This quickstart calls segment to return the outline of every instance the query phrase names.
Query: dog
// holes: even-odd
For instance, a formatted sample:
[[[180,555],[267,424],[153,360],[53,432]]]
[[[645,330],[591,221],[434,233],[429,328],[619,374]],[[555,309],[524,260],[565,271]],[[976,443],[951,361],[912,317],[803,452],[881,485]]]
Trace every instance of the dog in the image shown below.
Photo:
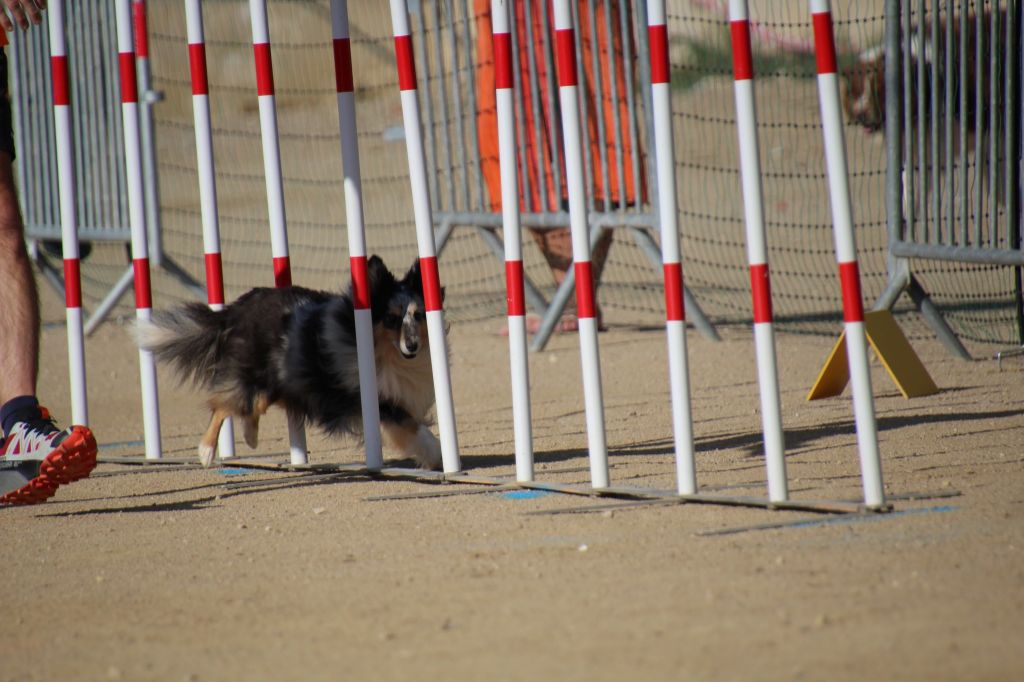
[[[328,434],[361,434],[362,425],[352,285],[341,295],[294,286],[252,289],[218,312],[199,302],[153,314],[150,322],[140,322],[135,329],[138,345],[177,370],[179,380],[205,392],[212,417],[198,447],[198,458],[205,467],[214,461],[218,434],[226,417],[236,417],[241,421],[246,445],[257,447],[259,419],[274,404],[305,424],[314,424]],[[399,281],[378,256],[371,256],[367,264],[381,428],[395,446],[423,468],[439,469],[441,461],[440,443],[428,427],[428,414],[435,401],[419,261]]]
[[[1000,29],[993,41],[991,29],[992,9],[986,8],[979,17],[975,11],[964,17],[967,29],[963,31],[960,14],[941,18],[936,36],[930,19],[909,29],[909,64],[901,67],[901,80],[909,67],[910,83],[903,83],[904,90],[909,88],[909,103],[900,94],[900,111],[896,112],[902,129],[905,124],[903,107],[910,106],[910,130],[902,130],[902,134],[912,138],[911,158],[903,160],[919,177],[922,159],[927,174],[952,172],[952,168],[944,168],[947,155],[945,129],[948,116],[951,127],[951,154],[957,163],[974,154],[976,135],[982,135],[983,156],[988,156],[992,84],[989,61],[993,52],[1001,57],[1006,54],[1007,12],[1003,6],[996,17]],[[884,129],[887,114],[885,96],[885,50],[883,45],[876,45],[860,53],[854,61],[842,70],[843,106],[848,121],[861,127],[868,133],[878,133]],[[915,209],[928,204],[931,182],[918,177],[914,184],[921,184],[914,201]],[[1005,160],[1005,145],[1000,144],[995,162],[1001,173]],[[977,54],[977,32],[979,19],[984,36],[982,55]],[[945,67],[946,50],[952,50],[953,73],[947,73]],[[903,170],[904,211],[908,206],[907,170]],[[966,61],[966,79],[960,83],[960,62],[961,50]],[[932,117],[931,102],[933,90],[938,93],[938,111]],[[953,90],[952,111],[946,111],[946,91]],[[933,149],[932,126],[939,126],[938,147]],[[1001,181],[996,191],[1000,204],[1004,204],[1005,194]],[[947,44],[947,21],[951,22],[952,44]],[[979,57],[983,66],[980,81],[976,68]],[[962,140],[961,121],[965,122],[966,137]],[[933,156],[937,156],[939,167],[933,168]],[[976,111],[980,94],[983,110]],[[924,107],[923,121],[919,114],[919,105]],[[919,65],[923,67],[923,82],[918,71]],[[964,96],[964,107],[961,111],[961,92]]]

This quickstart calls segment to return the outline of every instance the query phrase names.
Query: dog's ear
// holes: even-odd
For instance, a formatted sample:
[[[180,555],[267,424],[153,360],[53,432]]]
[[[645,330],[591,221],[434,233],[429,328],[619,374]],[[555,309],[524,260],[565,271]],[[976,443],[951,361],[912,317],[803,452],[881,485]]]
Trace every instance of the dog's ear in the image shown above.
[[[403,283],[408,287],[416,291],[422,292],[422,284],[420,262],[418,258],[417,258],[403,279]]]
[[[394,278],[382,260],[378,255],[375,254],[370,256],[367,262],[367,275],[368,285],[371,292],[378,290],[380,286],[389,280],[393,281]]]

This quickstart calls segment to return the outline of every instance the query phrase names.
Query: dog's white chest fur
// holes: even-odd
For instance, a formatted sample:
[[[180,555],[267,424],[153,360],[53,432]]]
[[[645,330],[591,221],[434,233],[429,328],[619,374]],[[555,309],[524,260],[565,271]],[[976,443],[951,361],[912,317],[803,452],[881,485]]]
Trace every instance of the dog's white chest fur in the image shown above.
[[[402,356],[387,334],[380,334],[375,341],[375,349],[378,391],[381,398],[393,401],[404,406],[415,419],[422,421],[434,404],[433,382],[429,348],[424,346],[414,358],[408,359]]]

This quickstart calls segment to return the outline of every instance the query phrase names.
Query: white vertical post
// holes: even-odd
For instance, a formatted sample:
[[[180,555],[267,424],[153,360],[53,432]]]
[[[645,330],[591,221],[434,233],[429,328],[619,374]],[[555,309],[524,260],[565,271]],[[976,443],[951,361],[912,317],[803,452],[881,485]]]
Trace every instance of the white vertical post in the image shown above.
[[[268,206],[268,216],[270,225],[275,287],[291,286],[291,276],[281,164],[274,84],[266,0],[249,0],[253,44],[261,128],[265,178]],[[305,431],[298,417],[289,414],[288,422],[291,464],[305,464],[308,460]]]
[[[146,0],[132,0],[133,36],[134,40],[137,71],[137,86],[141,99],[139,111],[141,144],[144,179],[144,192],[148,245],[152,265],[160,267],[163,259],[163,251],[161,241],[159,194],[158,190],[155,134],[152,109],[151,74],[149,55]]]
[[[874,508],[883,507],[885,503],[872,390],[869,368],[859,270],[853,227],[845,144],[842,124],[836,56],[829,0],[809,0],[814,32],[819,94],[836,250],[842,293],[847,353],[849,362],[865,505]]]
[[[578,78],[575,53],[575,32],[569,0],[554,0],[554,24],[561,117],[565,150],[565,160],[574,266],[579,338],[583,379],[584,403],[586,415],[592,487],[596,489],[609,487],[609,480],[603,403],[591,258],[587,217],[578,95]]]
[[[659,217],[666,303],[666,331],[668,346],[669,371],[677,477],[677,489],[680,494],[694,494],[697,490],[690,389],[683,292],[683,281],[677,213],[674,147],[672,124],[670,74],[665,0],[647,0],[648,28],[654,126],[654,147],[656,160],[659,206]]]
[[[501,185],[507,300],[508,330],[517,482],[528,482],[534,480],[534,468],[525,312],[525,303],[517,160],[515,142],[513,55],[510,28],[509,0],[491,0],[491,6]]]
[[[213,310],[218,311],[224,308],[224,294],[217,197],[205,45],[201,0],[185,0],[188,51],[190,67],[201,215],[203,231],[204,251],[208,305]],[[221,459],[235,455],[233,421],[229,417],[223,424],[219,435],[218,452]]]
[[[147,239],[138,107],[138,93],[130,0],[116,0],[116,15],[127,187],[130,220],[136,314],[138,321],[148,321],[151,317],[152,308],[148,243]],[[157,459],[161,457],[161,444],[156,367],[153,352],[139,349],[146,459]]]
[[[64,0],[55,0],[50,6],[48,16],[49,27],[55,132],[62,239],[68,349],[72,412],[72,424],[88,425],[88,416],[81,290],[80,261],[72,142],[68,67],[66,50]]]
[[[446,473],[454,473],[461,469],[451,385],[443,308],[426,171],[426,166],[417,93],[416,77],[406,0],[390,0],[395,49],[414,211],[421,273],[426,307],[426,312],[436,403],[437,418],[442,454],[443,468]]]
[[[729,0],[729,17],[731,26],[735,93],[748,260],[751,279],[755,346],[758,369],[761,408],[769,498],[773,503],[788,500],[788,485],[784,455],[784,439],[782,425],[766,241],[754,88],[750,25],[747,0]]]
[[[369,470],[379,470],[383,465],[379,409],[369,284],[367,276],[367,259],[362,201],[361,175],[356,120],[347,0],[331,0],[332,33],[343,174],[343,182],[346,210],[346,222],[352,282],[354,311],[366,465]]]

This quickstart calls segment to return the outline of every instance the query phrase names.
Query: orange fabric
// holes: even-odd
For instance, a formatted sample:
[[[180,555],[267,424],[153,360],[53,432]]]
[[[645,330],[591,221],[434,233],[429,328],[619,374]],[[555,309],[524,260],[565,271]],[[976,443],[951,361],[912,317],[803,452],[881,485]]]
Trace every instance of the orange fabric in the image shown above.
[[[588,86],[583,96],[594,176],[590,191],[599,208],[606,198],[616,205],[623,199],[628,203],[635,203],[637,196],[632,174],[632,151],[629,134],[630,126],[625,95],[626,90],[618,0],[607,3],[611,13],[612,32],[609,40],[606,22],[606,4],[579,0],[579,11],[582,26],[577,27],[581,48],[581,62]],[[525,163],[530,192],[529,207],[522,196],[521,210],[560,211],[567,196],[562,148],[555,149],[562,132],[551,130],[552,103],[549,96],[552,88],[557,99],[557,73],[548,74],[544,54],[542,11],[549,11],[547,25],[551,29],[554,23],[548,2],[537,1],[531,4],[530,26],[532,45],[526,49],[526,11],[523,3],[513,3],[519,52],[513,63],[518,70],[520,89],[515,93],[525,120],[520,122],[519,131],[523,139],[517,142],[525,151],[526,159],[519,158],[520,174]],[[473,0],[477,24],[477,57],[478,133],[481,155],[481,167],[494,211],[501,211],[500,175],[490,0]],[[607,134],[605,152],[608,165],[608,187],[606,192],[602,178],[602,162],[598,129],[593,52],[595,45],[591,32],[589,14],[593,11],[595,15],[603,113]],[[621,125],[620,140],[625,171],[623,197],[616,169],[615,137],[612,129],[613,113],[616,106]],[[551,171],[553,154],[557,154],[558,165],[561,176],[561,196],[557,196]],[[528,80],[530,53],[532,49],[538,82],[532,85]],[[535,121],[533,86],[536,91],[541,121]],[[613,101],[611,95],[611,79],[613,70],[618,101]],[[543,198],[538,175],[538,164],[543,182]]]

